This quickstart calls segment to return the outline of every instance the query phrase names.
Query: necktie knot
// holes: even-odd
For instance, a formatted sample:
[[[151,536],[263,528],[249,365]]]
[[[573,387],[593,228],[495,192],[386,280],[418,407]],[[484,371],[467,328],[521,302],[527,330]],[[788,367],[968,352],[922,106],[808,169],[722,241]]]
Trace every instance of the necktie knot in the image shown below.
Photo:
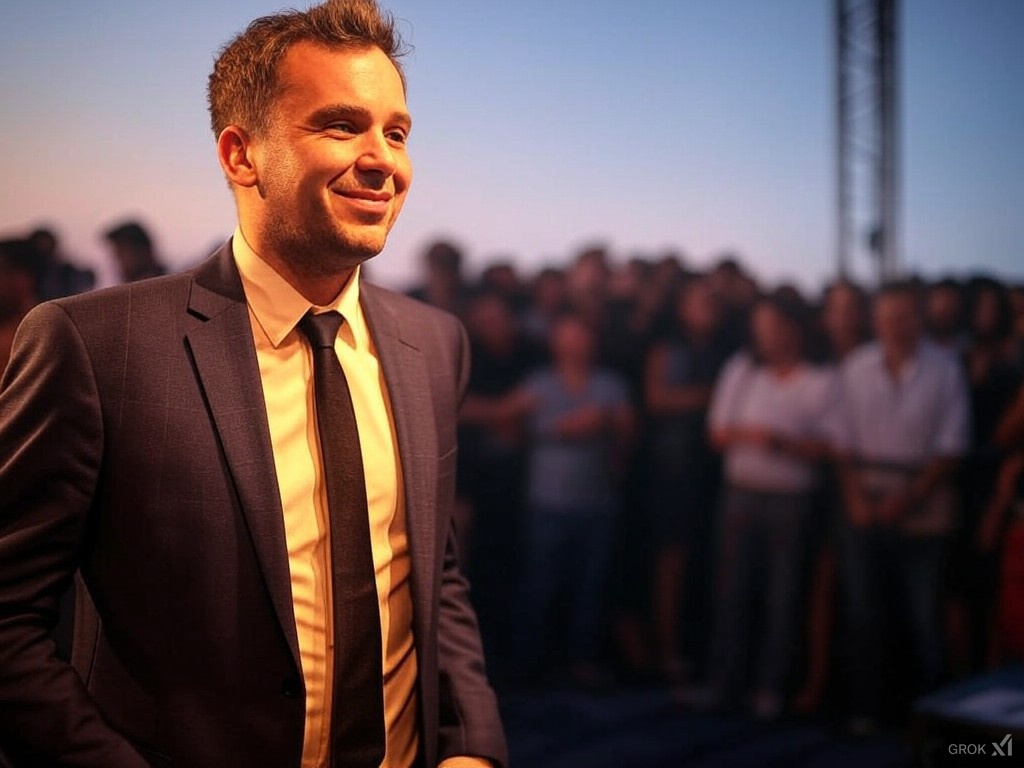
[[[344,321],[343,315],[333,310],[315,315],[311,310],[298,322],[298,328],[308,340],[314,349],[333,349],[338,332]]]

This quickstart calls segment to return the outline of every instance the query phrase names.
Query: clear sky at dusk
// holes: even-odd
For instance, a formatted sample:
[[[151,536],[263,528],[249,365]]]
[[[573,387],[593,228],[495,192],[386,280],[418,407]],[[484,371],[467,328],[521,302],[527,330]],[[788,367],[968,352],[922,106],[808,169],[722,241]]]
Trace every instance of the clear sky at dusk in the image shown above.
[[[474,266],[496,256],[515,257],[525,269],[564,260],[581,244],[604,240],[620,255],[679,249],[699,267],[726,250],[736,252],[765,280],[795,279],[810,288],[830,276],[833,266],[832,0],[519,0],[512,2],[386,0],[415,49],[406,62],[414,127],[410,146],[417,178],[386,252],[373,263],[374,276],[385,284],[408,285],[418,273],[418,254],[430,237],[448,235],[465,246]],[[252,17],[280,8],[286,0],[90,0],[35,0],[0,3],[0,233],[9,234],[50,222],[76,258],[106,267],[100,231],[126,217],[137,217],[150,227],[166,260],[176,268],[193,263],[232,231],[235,213],[216,161],[205,108],[205,83],[215,51]],[[904,0],[903,11],[904,261],[930,275],[976,269],[1024,280],[1024,45],[1024,3],[1020,0]]]

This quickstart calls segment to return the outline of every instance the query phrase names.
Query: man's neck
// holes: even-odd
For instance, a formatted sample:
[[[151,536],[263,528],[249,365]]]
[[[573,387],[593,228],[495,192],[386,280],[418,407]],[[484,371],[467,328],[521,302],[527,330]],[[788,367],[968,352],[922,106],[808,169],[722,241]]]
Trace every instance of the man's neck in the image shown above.
[[[338,271],[327,275],[320,274],[312,275],[295,268],[294,263],[278,255],[274,250],[254,241],[244,228],[240,227],[239,231],[254,254],[272,268],[300,294],[314,306],[327,306],[337,298],[349,281],[357,267],[339,267]]]
[[[898,347],[887,348],[883,350],[883,354],[885,365],[890,374],[895,378],[899,378],[908,365],[915,356],[916,352],[916,346],[906,348]]]
[[[347,268],[340,272],[326,276],[304,276],[291,269],[287,263],[280,260],[265,260],[297,291],[314,306],[326,306],[330,304],[340,295],[355,271],[354,267]]]

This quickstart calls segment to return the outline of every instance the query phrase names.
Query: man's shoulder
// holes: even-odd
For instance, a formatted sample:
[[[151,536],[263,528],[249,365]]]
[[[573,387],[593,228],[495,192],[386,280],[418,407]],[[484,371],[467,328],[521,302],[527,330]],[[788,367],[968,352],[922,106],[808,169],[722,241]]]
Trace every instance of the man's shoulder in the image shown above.
[[[99,289],[71,296],[44,301],[33,308],[20,324],[27,330],[31,328],[46,335],[47,330],[56,331],[62,320],[76,328],[83,338],[118,329],[123,330],[140,321],[166,325],[171,321],[175,308],[184,308],[191,282],[191,275],[184,273]]]
[[[60,308],[70,316],[108,315],[113,310],[120,308],[133,313],[143,312],[155,314],[167,301],[186,296],[192,281],[192,274],[187,272],[151,278],[135,282],[113,286],[71,296],[52,300],[46,303]]]

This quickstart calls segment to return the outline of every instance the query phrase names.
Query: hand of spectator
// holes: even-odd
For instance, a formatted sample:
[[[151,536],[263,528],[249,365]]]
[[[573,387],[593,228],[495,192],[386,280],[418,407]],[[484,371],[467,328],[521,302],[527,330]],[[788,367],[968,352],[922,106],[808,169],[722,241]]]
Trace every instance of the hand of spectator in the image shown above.
[[[777,443],[778,439],[776,434],[768,428],[757,426],[752,426],[748,427],[737,427],[732,432],[732,438],[735,443],[769,450],[773,450]]]

